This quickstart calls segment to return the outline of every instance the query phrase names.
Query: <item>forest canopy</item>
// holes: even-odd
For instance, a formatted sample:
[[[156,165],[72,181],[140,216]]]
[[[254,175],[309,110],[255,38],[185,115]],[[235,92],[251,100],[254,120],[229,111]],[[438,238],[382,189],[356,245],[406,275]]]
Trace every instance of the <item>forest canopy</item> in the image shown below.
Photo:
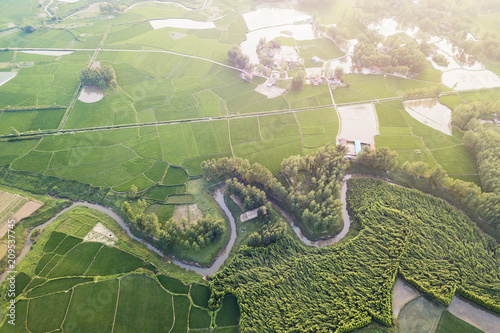
[[[213,308],[218,307],[226,294],[231,293],[238,297],[241,313],[240,326],[243,332],[286,331],[313,332],[344,332],[367,325],[373,320],[386,325],[394,324],[391,305],[392,289],[398,274],[422,291],[444,304],[448,304],[455,292],[496,312],[500,312],[500,285],[499,248],[493,239],[481,233],[465,215],[442,200],[411,189],[390,185],[384,181],[367,178],[356,178],[348,181],[348,205],[351,216],[361,226],[357,236],[342,244],[319,249],[306,247],[289,236],[266,247],[242,247],[232,262],[210,280],[212,293],[209,305]]]

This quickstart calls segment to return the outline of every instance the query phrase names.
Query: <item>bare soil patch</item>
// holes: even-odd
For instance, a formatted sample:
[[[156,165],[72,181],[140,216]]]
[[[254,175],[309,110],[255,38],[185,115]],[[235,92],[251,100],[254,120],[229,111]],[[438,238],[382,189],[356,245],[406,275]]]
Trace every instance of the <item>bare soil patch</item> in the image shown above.
[[[173,220],[179,223],[184,219],[189,222],[192,223],[196,223],[199,219],[203,218],[203,214],[196,204],[192,204],[190,205],[177,205],[173,215]]]
[[[91,242],[98,242],[103,243],[108,246],[114,246],[118,239],[114,234],[114,233],[107,228],[100,222],[99,222],[92,228],[94,229],[90,230],[84,238],[84,241]]]
[[[283,95],[286,91],[286,89],[275,86],[268,87],[266,83],[262,84],[264,85],[260,85],[255,88],[255,91],[267,97],[268,98],[274,98]]]
[[[16,223],[32,214],[41,207],[43,206],[43,203],[38,201],[30,200],[19,209],[12,217],[12,219],[16,221]]]
[[[398,318],[399,313],[403,306],[412,300],[420,296],[420,292],[413,287],[409,283],[398,277],[394,286],[393,293],[393,300],[392,304],[393,314],[395,318]]]
[[[470,302],[460,297],[454,296],[450,304],[447,309],[450,313],[472,325],[487,333],[492,333],[499,332],[500,324],[500,315],[491,312],[482,308],[477,305]]]
[[[231,193],[230,197],[238,206],[243,212],[244,210],[244,209],[243,205],[241,201],[236,195],[232,194]]]
[[[103,92],[101,88],[97,86],[84,86],[82,90],[78,99],[79,100],[85,103],[94,103],[100,101],[104,96]]]
[[[353,141],[358,140],[365,143],[375,143],[374,138],[378,134],[378,125],[375,111],[372,104],[361,104],[363,105],[358,105],[342,107],[338,107],[338,111],[340,115],[341,129],[338,138],[342,138],[348,141]]]

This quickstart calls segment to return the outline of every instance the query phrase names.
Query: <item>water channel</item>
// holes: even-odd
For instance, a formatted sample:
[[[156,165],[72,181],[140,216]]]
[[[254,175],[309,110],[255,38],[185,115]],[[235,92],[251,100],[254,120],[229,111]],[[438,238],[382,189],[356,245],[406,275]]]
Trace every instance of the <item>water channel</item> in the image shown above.
[[[229,255],[237,237],[235,220],[224,200],[225,186],[220,186],[213,194],[214,199],[224,212],[229,220],[230,224],[230,238],[225,248],[221,251],[213,264],[209,267],[202,267],[195,265],[186,263],[176,260],[171,260],[174,264],[182,268],[193,271],[201,275],[212,275],[216,273],[224,263]],[[460,318],[472,324],[478,324],[481,320],[485,322],[480,327],[488,332],[491,332],[490,326],[500,322],[500,317],[482,308],[471,302],[460,299],[455,296],[449,307],[449,311]],[[347,181],[354,176],[346,175],[343,179],[343,184],[341,190],[341,201],[343,205],[343,219],[344,223],[342,231],[333,237],[325,240],[311,241],[305,237],[299,227],[295,225],[291,216],[285,211],[275,204],[273,205],[286,219],[290,224],[297,237],[305,244],[309,246],[320,247],[331,245],[338,242],[346,236],[350,228],[351,223],[346,205]],[[124,229],[129,237],[143,244],[150,250],[161,256],[165,255],[158,249],[144,240],[132,234],[129,227],[117,213],[111,209],[100,205],[87,202],[75,202],[58,213],[46,222],[36,228],[41,231],[63,214],[75,207],[82,206],[96,210],[107,215],[113,219],[120,227]],[[397,306],[396,319],[400,310],[412,299],[420,293],[406,295],[409,285],[405,288],[406,282],[398,278],[395,288],[394,302],[398,303]],[[23,247],[16,258],[16,263],[20,262],[30,250],[32,245],[31,236],[35,229],[33,229],[29,234]],[[0,284],[5,280],[8,272],[4,272],[0,277]],[[400,292],[396,291],[400,289],[405,289]],[[398,301],[398,298],[404,298]]]

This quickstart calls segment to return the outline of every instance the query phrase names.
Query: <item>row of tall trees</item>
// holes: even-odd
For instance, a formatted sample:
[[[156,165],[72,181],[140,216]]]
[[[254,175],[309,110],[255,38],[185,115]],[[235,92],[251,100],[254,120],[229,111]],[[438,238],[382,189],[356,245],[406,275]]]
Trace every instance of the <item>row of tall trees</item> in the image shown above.
[[[265,192],[254,186],[244,184],[240,182],[235,178],[226,180],[226,191],[230,194],[234,194],[242,200],[243,205],[246,210],[251,210],[263,206],[266,202],[266,196]]]
[[[467,131],[464,136],[464,144],[470,148],[475,153],[483,190],[473,183],[449,177],[444,169],[439,164],[431,168],[426,162],[406,162],[398,167],[397,154],[384,147],[379,147],[374,150],[370,150],[366,147],[357,155],[355,162],[369,168],[377,169],[389,172],[394,171],[403,172],[414,178],[416,182],[425,182],[439,191],[444,191],[450,194],[470,211],[475,213],[480,217],[498,233],[500,229],[500,170],[498,166],[500,162],[500,134],[491,128],[482,125],[474,131]],[[472,121],[461,115],[459,119],[465,119],[466,128]],[[471,111],[475,108],[467,106]]]
[[[398,156],[396,152],[391,151],[386,147],[381,147],[371,150],[369,146],[364,146],[362,150],[360,151],[356,157],[356,161],[366,166],[366,167],[380,169],[386,171],[393,171],[397,167],[398,163]]]
[[[209,180],[227,180],[225,179],[236,177],[244,182],[244,183],[254,185],[281,200],[285,199],[288,193],[284,186],[278,181],[268,169],[258,163],[250,164],[250,162],[246,159],[238,157],[222,157],[224,158],[206,160],[202,162],[201,167],[202,172],[205,178]]]
[[[249,60],[248,56],[243,54],[241,49],[239,45],[234,45],[229,48],[227,52],[229,63],[230,63],[235,66],[242,69],[246,68],[248,66]]]
[[[498,125],[486,123],[483,124],[483,120],[491,120],[499,117],[500,113],[499,111],[500,103],[478,102],[474,103],[464,103],[457,106],[452,113],[452,122],[461,129],[466,131],[464,135],[464,144],[475,153],[478,170],[484,192],[476,186],[466,185],[457,182],[454,187],[456,192],[466,192],[460,195],[463,201],[467,203],[470,207],[475,208],[479,215],[494,228],[498,233],[500,230],[500,133],[497,129]]]

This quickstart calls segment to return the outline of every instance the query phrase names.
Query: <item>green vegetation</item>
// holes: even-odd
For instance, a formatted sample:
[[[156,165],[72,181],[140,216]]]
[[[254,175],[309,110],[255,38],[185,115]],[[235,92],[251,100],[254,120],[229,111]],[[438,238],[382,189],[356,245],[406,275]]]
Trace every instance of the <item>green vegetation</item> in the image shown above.
[[[102,88],[106,86],[113,86],[113,87],[117,85],[116,78],[116,74],[111,66],[103,66],[96,68],[92,67],[88,67],[82,70],[79,74],[80,81],[82,85],[87,86],[98,86]]]
[[[452,331],[458,333],[478,333],[482,332],[482,331],[473,326],[466,322],[458,318],[453,315],[448,311],[443,311],[435,331],[437,333],[443,333]]]
[[[200,307],[207,308],[210,296],[210,291],[206,286],[198,284],[193,284],[191,287],[190,293],[192,300],[194,304]]]
[[[390,36],[380,49],[377,45],[381,40],[371,36],[355,45],[352,59],[359,67],[366,68],[376,67],[387,73],[395,73],[403,75],[410,75],[417,76],[424,68],[426,60],[425,55],[420,49],[418,44],[413,40],[408,38],[404,39],[397,35],[395,36]]]
[[[223,270],[216,274],[210,283],[212,288],[211,307],[218,307],[227,293],[235,294],[240,304],[242,329],[262,330],[272,328],[324,331],[329,330],[350,330],[367,325],[372,320],[388,325],[393,323],[391,306],[392,288],[398,273],[418,288],[447,305],[456,291],[497,311],[500,303],[498,288],[498,262],[491,256],[499,249],[493,240],[481,234],[475,225],[461,213],[443,201],[417,191],[390,185],[382,181],[366,178],[357,178],[348,181],[348,207],[355,222],[359,223],[360,229],[356,237],[339,246],[318,249],[305,247],[296,241],[286,238],[266,247],[242,247],[232,262]],[[287,317],[282,315],[281,307],[286,304]],[[464,243],[458,239],[466,239],[467,250],[463,248]],[[478,264],[485,269],[477,272]],[[325,321],[325,310],[329,319]]]
[[[282,161],[282,170],[288,181],[292,184],[289,188],[288,202],[293,210],[301,219],[301,231],[311,239],[317,239],[326,236],[334,235],[342,230],[343,224],[341,212],[340,193],[341,181],[348,163],[345,158],[346,150],[345,146],[327,147],[305,156],[292,156]]]
[[[449,65],[449,61],[444,55],[440,54],[435,54],[437,55],[433,55],[432,60],[437,64],[440,66],[446,67]]]
[[[213,328],[212,319],[216,314],[206,310],[210,293],[206,285],[196,284],[186,284],[171,276],[157,274],[159,267],[164,269],[165,262],[154,259],[144,246],[130,240],[126,234],[120,233],[121,229],[113,220],[101,213],[84,207],[76,207],[61,216],[55,221],[45,228],[33,248],[18,266],[16,308],[16,329],[43,332],[47,330],[81,330],[84,326],[86,331],[108,331],[113,326],[120,331],[129,331],[131,327],[152,332],[170,330],[175,319],[174,331],[185,332],[192,328]],[[110,247],[98,243],[82,242],[62,256],[51,253],[67,239],[77,238],[73,235],[85,235],[96,223],[96,219],[118,236],[117,247]],[[45,267],[55,258],[59,258],[47,272],[50,277],[46,279],[40,278],[39,267]],[[226,318],[226,322],[237,328],[239,318]],[[0,328],[0,332],[10,332],[12,326],[4,323]],[[197,317],[192,324],[188,320],[190,311],[196,312]],[[124,248],[141,256],[139,258],[118,248]],[[154,261],[159,266],[143,261],[143,258]],[[217,327],[225,327],[226,323],[218,323]],[[4,307],[6,299],[0,301]],[[176,272],[171,267],[168,272]],[[185,294],[191,297],[181,296],[177,294]],[[190,276],[184,272],[183,277]]]
[[[26,243],[29,230],[45,222],[70,203],[58,198],[97,203],[112,208],[128,225],[132,233],[179,260],[209,266],[229,241],[229,223],[212,197],[212,190],[230,178],[225,198],[236,220],[238,237],[224,269],[210,282],[214,288],[208,290],[198,275],[178,267],[129,238],[109,216],[78,206],[31,236],[33,247],[17,268],[17,331],[164,331],[237,332],[241,305],[242,331],[344,331],[377,321],[364,329],[385,331],[383,325],[394,324],[390,309],[390,287],[398,273],[443,304],[455,293],[498,311],[498,245],[476,231],[471,222],[441,201],[418,193],[360,180],[351,181],[349,208],[354,219],[348,237],[328,249],[304,248],[272,203],[289,212],[306,237],[319,240],[337,233],[342,227],[339,196],[344,171],[374,174],[443,198],[469,215],[486,233],[500,239],[498,108],[500,89],[452,92],[442,84],[442,75],[425,56],[446,67],[449,60],[435,51],[449,41],[456,62],[465,68],[479,59],[489,71],[500,73],[500,39],[498,35],[498,0],[397,3],[392,0],[329,1],[299,0],[297,9],[311,17],[295,24],[310,24],[318,37],[307,41],[279,28],[281,37],[256,44],[261,65],[251,64],[239,45],[252,40],[246,13],[261,7],[251,1],[218,1],[215,7],[200,0],[171,3],[119,0],[99,5],[94,0],[73,2],[4,0],[0,4],[0,182],[20,195],[44,202],[44,207],[15,226],[16,248]],[[375,102],[380,136],[375,136],[376,151],[363,150],[353,164],[344,161],[344,148],[335,148],[340,122],[334,105],[365,101]],[[446,135],[415,120],[404,109],[402,100],[433,97],[453,109],[452,135]],[[445,330],[473,330],[449,315],[433,316],[415,311],[406,323]],[[406,33],[385,37],[368,28],[391,16],[401,30],[417,27],[428,37],[419,34],[419,44]],[[215,29],[156,28],[154,20],[168,17],[214,23]],[[81,84],[104,87],[104,98],[93,104],[77,100]],[[106,244],[82,241],[99,222],[117,237]],[[352,54],[349,39],[357,39],[351,71],[341,71],[323,62]],[[258,217],[242,224],[238,217],[242,212],[228,194],[235,193],[243,203],[243,210],[258,208]],[[308,76],[338,77],[343,85],[305,85]],[[266,87],[265,80],[272,73],[281,77],[273,88]],[[4,319],[6,299],[1,299],[0,321]],[[204,216],[188,212],[196,204]],[[280,96],[269,98],[259,91],[265,90]],[[0,266],[8,267],[5,255]],[[281,24],[279,15],[271,24]],[[0,332],[12,330],[5,324]]]

